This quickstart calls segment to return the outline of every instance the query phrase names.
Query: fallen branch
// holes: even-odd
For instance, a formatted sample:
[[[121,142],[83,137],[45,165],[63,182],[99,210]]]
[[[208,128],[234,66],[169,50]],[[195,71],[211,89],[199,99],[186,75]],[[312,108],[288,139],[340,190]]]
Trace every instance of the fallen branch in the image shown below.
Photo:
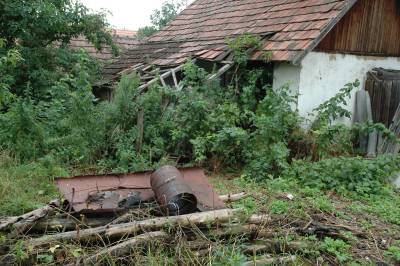
[[[49,204],[43,207],[17,217],[12,217],[5,220],[0,223],[0,231],[4,231],[13,230],[12,235],[16,235],[24,232],[30,228],[40,219],[48,215],[53,212],[55,208],[60,206],[59,200],[54,200]]]
[[[92,228],[105,225],[110,222],[111,218],[86,218],[82,221],[75,218],[71,219],[72,218],[57,218],[53,217],[48,219],[43,219],[39,221],[32,227],[32,231],[37,232],[55,231],[59,231],[65,228],[65,230],[76,230],[77,227],[84,228]]]
[[[221,209],[223,210],[218,210],[191,214],[178,216],[157,218],[141,221],[137,221],[121,224],[94,228],[77,231],[68,232],[45,236],[27,241],[28,246],[38,246],[50,243],[56,241],[63,241],[80,240],[89,241],[95,239],[101,239],[104,237],[120,237],[126,235],[134,235],[142,231],[155,231],[167,226],[172,227],[181,226],[183,227],[193,225],[224,223],[229,221],[238,215],[242,213],[242,209]],[[249,223],[266,221],[270,220],[268,216],[255,215],[247,219]]]
[[[141,245],[156,241],[166,241],[173,238],[171,235],[162,231],[157,231],[153,232],[147,232],[132,238],[128,240],[113,246],[104,249],[99,252],[84,259],[84,264],[95,264],[101,259],[108,255],[115,257],[119,257],[128,254],[135,248]],[[209,232],[209,235],[220,238],[226,236],[248,234],[257,232],[257,225],[253,224],[249,224],[245,225],[238,225],[221,229],[214,229]],[[197,256],[202,256],[206,250],[210,251],[213,244],[212,242],[203,242],[188,242],[188,247],[193,250],[198,250],[193,253]]]
[[[91,256],[90,256],[83,260],[83,265],[94,265],[102,259],[107,256],[117,257],[121,257],[128,254],[135,248],[141,245],[148,244],[155,241],[163,241],[167,240],[170,236],[169,234],[162,231],[156,231],[154,232],[150,232],[139,235],[128,240],[120,243],[111,247],[102,249],[101,251]]]
[[[294,256],[279,257],[273,258],[272,257],[258,258],[258,259],[253,261],[249,261],[243,264],[244,266],[248,266],[267,265],[284,265],[291,262],[295,262],[296,260],[296,256],[292,255]]]
[[[312,243],[307,241],[298,241],[284,242],[273,240],[258,240],[256,245],[251,245],[244,247],[243,252],[244,254],[251,255],[261,253],[271,253],[275,254],[282,253],[293,253],[300,252],[306,250],[310,250],[314,248]]]
[[[222,201],[227,202],[231,202],[238,201],[249,196],[247,193],[243,192],[236,194],[221,195],[220,198]]]

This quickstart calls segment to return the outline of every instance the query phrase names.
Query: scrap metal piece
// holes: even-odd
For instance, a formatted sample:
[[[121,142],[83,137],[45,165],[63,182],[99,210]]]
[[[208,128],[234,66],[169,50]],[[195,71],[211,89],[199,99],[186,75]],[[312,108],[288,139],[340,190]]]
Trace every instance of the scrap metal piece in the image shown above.
[[[97,175],[81,176],[66,178],[59,178],[55,180],[56,185],[63,196],[72,206],[74,211],[85,213],[102,212],[112,212],[123,208],[118,206],[120,202],[129,197],[135,192],[140,192],[140,198],[141,202],[153,201],[155,196],[150,184],[151,171],[141,172],[123,174]],[[202,211],[220,209],[225,208],[225,204],[219,198],[201,168],[179,168],[180,171],[186,183],[192,190],[198,201],[198,208]],[[100,196],[109,191],[105,195],[108,199],[96,198],[101,200],[93,201],[96,197],[95,195]],[[118,196],[108,197],[110,195],[115,195],[115,192]]]
[[[188,186],[184,180],[182,175],[178,169],[172,166],[163,166],[157,170],[151,175],[150,180],[151,186],[155,194],[157,202],[161,205],[163,212],[167,215],[171,215],[171,216],[187,214],[195,212],[197,209],[197,199],[192,189]]]

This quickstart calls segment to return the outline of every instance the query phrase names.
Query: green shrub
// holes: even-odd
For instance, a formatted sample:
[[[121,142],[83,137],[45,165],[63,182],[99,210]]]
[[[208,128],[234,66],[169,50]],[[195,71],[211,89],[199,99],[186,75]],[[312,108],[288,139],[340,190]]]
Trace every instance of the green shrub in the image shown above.
[[[276,200],[271,204],[269,209],[270,213],[280,215],[285,214],[287,213],[289,209],[289,205],[288,202],[280,200]]]
[[[348,262],[351,258],[350,250],[351,246],[342,240],[338,239],[333,239],[329,237],[325,237],[323,242],[321,246],[321,250],[325,252],[329,253],[333,255],[337,258],[340,263]]]
[[[390,246],[386,252],[385,251],[385,256],[386,256],[392,259],[394,262],[399,263],[400,263],[400,247],[396,246]]]
[[[303,185],[323,190],[331,190],[343,194],[353,193],[361,195],[376,194],[382,192],[383,188],[390,180],[393,174],[397,171],[400,164],[400,156],[396,155],[386,155],[371,159],[366,159],[359,157],[342,157],[326,159],[316,162],[311,162],[299,160],[293,162],[291,168],[286,170],[284,176],[296,179]]]

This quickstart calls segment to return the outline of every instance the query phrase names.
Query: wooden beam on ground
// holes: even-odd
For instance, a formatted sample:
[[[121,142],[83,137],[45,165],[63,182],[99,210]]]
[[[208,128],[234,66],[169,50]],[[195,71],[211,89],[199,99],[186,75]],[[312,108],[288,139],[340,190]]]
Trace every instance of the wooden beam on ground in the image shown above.
[[[149,232],[139,235],[115,245],[101,250],[93,255],[92,255],[83,260],[83,265],[98,265],[96,264],[107,256],[117,257],[122,257],[131,253],[131,251],[140,246],[145,244],[149,244],[158,241],[164,241],[171,237],[169,234],[162,231],[157,231],[153,232]]]
[[[226,202],[231,202],[238,201],[249,196],[247,193],[243,192],[240,193],[236,194],[221,195],[219,198],[223,201]]]
[[[60,241],[70,241],[75,240],[88,241],[102,239],[103,237],[112,238],[134,235],[140,232],[147,231],[156,231],[162,229],[167,225],[170,227],[199,225],[206,224],[216,224],[229,222],[244,211],[241,209],[223,209],[219,210],[169,217],[163,217],[115,225],[105,226],[94,228],[43,236],[38,238],[34,238],[27,241],[27,245],[32,247],[51,244],[51,242]],[[262,222],[267,222],[271,219],[269,216],[255,215],[247,219],[247,223]]]
[[[293,255],[294,256],[276,257],[272,257],[266,256],[258,258],[252,261],[249,261],[242,265],[247,266],[252,266],[271,265],[287,265],[296,261],[297,257]]]
[[[59,207],[61,203],[57,200],[54,200],[49,204],[43,207],[17,217],[13,217],[4,221],[0,225],[0,231],[11,230],[13,235],[16,235],[24,232],[30,228],[40,219],[48,215],[54,211],[54,209]]]

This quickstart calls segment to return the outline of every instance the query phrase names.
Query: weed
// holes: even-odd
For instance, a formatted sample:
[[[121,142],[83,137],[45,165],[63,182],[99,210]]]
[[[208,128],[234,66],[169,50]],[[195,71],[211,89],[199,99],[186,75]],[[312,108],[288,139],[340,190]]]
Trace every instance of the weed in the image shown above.
[[[352,91],[356,89],[360,86],[360,83],[357,79],[355,82],[346,84],[336,95],[320,105],[312,111],[317,112],[317,117],[314,122],[312,128],[318,128],[322,125],[330,124],[334,121],[339,118],[344,117],[351,118],[351,112],[344,108],[347,104],[347,99],[349,99]]]
[[[333,255],[337,258],[340,263],[343,263],[349,261],[352,257],[349,252],[351,246],[342,240],[338,239],[333,239],[329,237],[324,237],[324,241],[321,245],[321,250],[325,252],[329,253]]]
[[[400,156],[384,155],[386,156],[380,156],[372,160],[370,160],[358,157],[354,158],[347,158],[343,157],[327,159],[314,163],[303,161],[295,161],[290,169],[285,172],[286,177],[297,179],[303,185],[323,190],[332,190],[342,194],[366,195],[383,193],[384,187],[389,181],[394,172],[396,172],[400,163]]]
[[[280,200],[273,201],[269,208],[270,212],[270,213],[280,215],[285,214],[287,213],[289,209],[289,205],[288,202]]]
[[[333,213],[335,210],[335,208],[331,201],[325,196],[318,196],[320,197],[313,198],[312,201],[314,208],[321,212]]]
[[[367,201],[368,203],[368,207],[366,207],[366,211],[367,211],[378,216],[382,219],[393,224],[400,225],[400,198],[398,193],[393,192],[387,195],[379,197],[380,196],[374,196],[370,197]]]
[[[230,246],[228,247],[222,247],[216,250],[213,255],[211,265],[220,266],[230,265],[233,266],[239,266],[244,264],[247,260],[246,256],[241,253],[239,248],[234,246]]]
[[[17,215],[27,212],[49,202],[57,196],[56,188],[53,184],[53,177],[60,176],[67,176],[68,172],[64,169],[54,164],[48,165],[48,162],[40,163],[19,164],[18,162],[3,154],[1,157],[3,167],[0,167],[0,174],[1,178],[0,187],[0,199],[1,205],[0,212],[0,216]]]
[[[26,253],[25,244],[24,242],[20,240],[21,241],[17,241],[17,243],[13,246],[12,251],[15,257],[18,262],[21,262],[29,258],[29,256],[27,252]]]
[[[240,200],[242,201],[236,202],[232,205],[236,208],[242,208],[245,210],[245,214],[247,215],[252,214],[256,212],[258,208],[257,209],[257,205],[254,199],[250,197],[247,197],[247,198]]]
[[[395,262],[398,263],[400,263],[400,247],[396,246],[390,246],[386,252],[385,251],[385,256],[389,258]]]

